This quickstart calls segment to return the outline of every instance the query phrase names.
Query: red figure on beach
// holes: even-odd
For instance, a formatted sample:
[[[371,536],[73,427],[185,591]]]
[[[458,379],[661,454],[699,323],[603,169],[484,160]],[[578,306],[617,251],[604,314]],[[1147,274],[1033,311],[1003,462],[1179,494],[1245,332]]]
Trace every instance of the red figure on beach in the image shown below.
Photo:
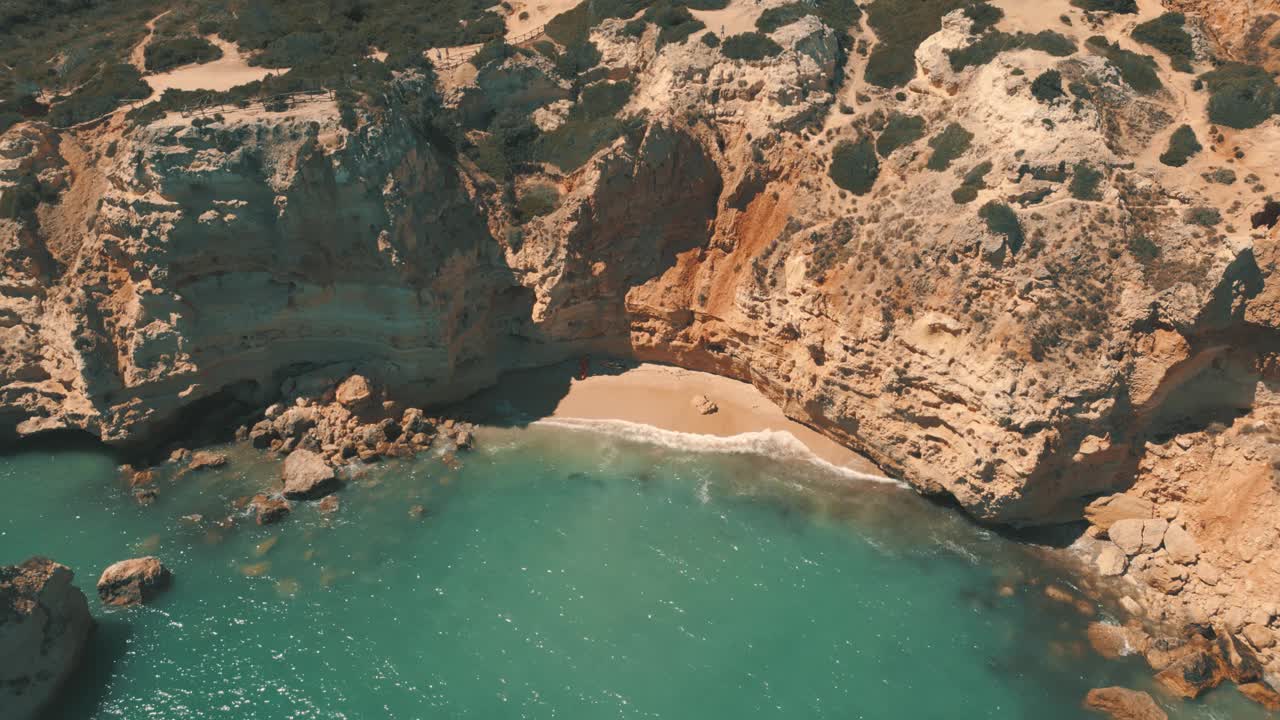
[[[584,355],[580,361],[578,380],[585,380],[589,373],[589,369],[590,365],[589,356]]]

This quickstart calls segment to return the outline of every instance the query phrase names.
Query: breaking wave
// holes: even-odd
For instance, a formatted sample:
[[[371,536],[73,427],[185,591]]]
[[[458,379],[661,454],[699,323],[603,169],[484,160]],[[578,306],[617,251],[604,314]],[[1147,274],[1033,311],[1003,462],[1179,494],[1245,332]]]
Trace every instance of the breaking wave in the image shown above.
[[[817,456],[796,437],[785,431],[763,430],[728,436],[707,435],[674,431],[624,420],[569,418],[544,418],[534,421],[533,425],[569,430],[593,432],[621,439],[690,452],[728,454],[746,454],[764,456],[776,459],[804,461],[849,479],[889,484],[906,487],[901,481],[836,465]]]

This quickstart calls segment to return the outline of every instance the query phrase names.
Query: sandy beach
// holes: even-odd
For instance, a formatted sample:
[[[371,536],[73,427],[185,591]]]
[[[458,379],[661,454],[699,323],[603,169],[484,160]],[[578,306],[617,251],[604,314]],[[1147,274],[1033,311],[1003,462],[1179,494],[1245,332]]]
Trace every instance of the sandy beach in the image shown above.
[[[818,459],[855,473],[880,477],[884,474],[869,460],[804,425],[786,417],[783,412],[752,385],[716,375],[656,364],[607,364],[593,360],[587,379],[577,379],[577,365],[567,363],[544,369],[512,373],[495,387],[465,404],[474,409],[500,407],[540,422],[615,421],[643,425],[677,433],[732,438],[768,431],[786,433],[800,442]],[[703,395],[717,407],[715,412],[702,414],[694,401]]]

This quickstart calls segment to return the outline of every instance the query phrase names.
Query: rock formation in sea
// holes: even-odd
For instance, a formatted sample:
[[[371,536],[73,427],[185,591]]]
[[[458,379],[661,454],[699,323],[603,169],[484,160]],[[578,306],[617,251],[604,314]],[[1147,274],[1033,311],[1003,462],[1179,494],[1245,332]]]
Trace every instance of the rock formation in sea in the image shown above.
[[[326,395],[354,416],[368,409],[374,386],[408,407],[453,401],[494,382],[500,373],[599,352],[666,362],[750,381],[795,418],[858,450],[923,492],[950,497],[980,521],[1028,526],[1087,518],[1100,572],[1120,579],[1136,613],[1163,624],[1207,623],[1254,653],[1271,678],[1279,677],[1280,581],[1280,362],[1280,233],[1275,222],[1280,160],[1274,2],[1169,0],[1129,14],[1126,3],[1033,3],[929,2],[916,37],[888,33],[896,0],[808,14],[765,0],[759,34],[713,37],[716,27],[604,15],[518,48],[499,49],[459,68],[397,70],[358,102],[322,100],[277,109],[225,107],[193,119],[175,107],[59,131],[39,120],[15,124],[0,137],[0,435],[19,438],[59,429],[81,430],[119,447],[157,446],[215,408],[279,406],[248,433],[256,444],[332,457],[361,448],[282,447],[304,419],[294,400]],[[283,502],[264,497],[258,519],[279,518]]]
[[[97,583],[97,591],[100,599],[104,605],[125,606],[147,604],[170,586],[172,579],[172,572],[156,558],[149,556],[124,560],[114,563],[104,570]]]
[[[0,708],[4,708],[4,717],[11,720],[34,720],[55,696],[58,690],[75,669],[94,623],[84,594],[72,584],[73,573],[69,568],[43,558],[33,558],[19,565],[0,567]]]

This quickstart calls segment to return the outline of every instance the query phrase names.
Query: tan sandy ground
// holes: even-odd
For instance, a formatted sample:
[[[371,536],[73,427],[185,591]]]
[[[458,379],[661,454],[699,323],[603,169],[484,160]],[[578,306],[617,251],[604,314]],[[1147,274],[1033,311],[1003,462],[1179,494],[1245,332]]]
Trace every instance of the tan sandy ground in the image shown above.
[[[727,37],[756,30],[756,21],[766,7],[755,0],[731,0],[727,7],[721,10],[690,10],[691,14],[697,19],[704,23],[709,30],[722,37]]]
[[[225,91],[237,86],[260,80],[272,74],[282,74],[288,70],[280,67],[275,69],[249,66],[247,59],[235,44],[214,36],[208,36],[208,40],[218,46],[224,54],[220,59],[202,64],[184,66],[165,73],[150,75],[143,78],[155,91],[154,98],[159,98],[167,89]]]
[[[476,408],[507,406],[536,417],[594,420],[620,420],[677,432],[726,437],[769,430],[788,432],[819,458],[837,466],[865,474],[883,476],[870,461],[804,425],[787,418],[779,408],[749,384],[714,375],[657,364],[625,365],[613,370],[593,360],[591,376],[584,380],[576,379],[577,364],[508,374],[498,386],[467,403]],[[693,400],[703,394],[720,408],[714,414],[702,415],[695,409]]]

